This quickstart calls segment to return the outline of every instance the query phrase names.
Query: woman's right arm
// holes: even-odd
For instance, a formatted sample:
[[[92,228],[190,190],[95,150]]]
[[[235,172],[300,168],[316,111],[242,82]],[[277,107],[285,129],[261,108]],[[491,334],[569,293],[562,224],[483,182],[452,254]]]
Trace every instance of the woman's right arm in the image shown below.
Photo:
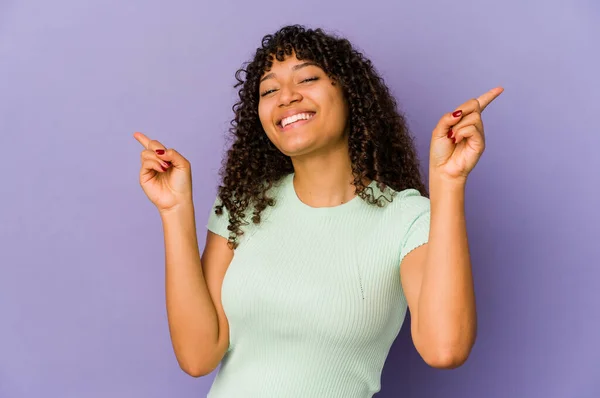
[[[229,343],[229,328],[221,303],[220,293],[224,275],[233,257],[233,251],[228,247],[226,238],[208,232],[204,253],[201,261],[197,239],[192,192],[191,166],[188,160],[172,148],[168,149],[157,140],[151,140],[141,132],[136,132],[133,137],[145,148],[141,153],[141,167],[139,177],[140,184],[145,193],[158,210],[162,220],[165,247],[166,287],[166,301],[168,320],[172,343],[178,363],[185,372],[196,377],[210,373],[216,368],[227,350]]]
[[[229,347],[229,327],[221,302],[221,287],[225,273],[233,257],[233,251],[229,247],[225,238],[208,231],[204,250],[201,259],[198,245],[193,202],[160,214],[163,225],[166,262],[166,303],[169,327],[173,348],[180,367],[189,375],[198,377],[211,373],[218,365]]]

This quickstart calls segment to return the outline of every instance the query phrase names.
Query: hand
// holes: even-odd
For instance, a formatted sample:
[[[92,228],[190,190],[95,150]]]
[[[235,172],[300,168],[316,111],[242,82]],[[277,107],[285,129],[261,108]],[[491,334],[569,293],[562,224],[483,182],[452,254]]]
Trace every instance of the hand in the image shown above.
[[[464,182],[478,161],[485,148],[485,140],[483,124],[481,118],[481,113],[490,103],[505,90],[501,87],[497,87],[475,99],[471,99],[460,106],[453,112],[447,113],[442,117],[433,131],[430,149],[430,180],[433,175],[447,179],[455,180]]]
[[[192,199],[192,183],[190,162],[173,149],[167,149],[159,142],[155,140],[151,140],[142,133],[136,132],[133,137],[146,148],[141,153],[141,158],[142,164],[140,172],[140,183],[145,193],[154,205],[162,212],[168,211],[177,207],[183,203],[191,203]]]

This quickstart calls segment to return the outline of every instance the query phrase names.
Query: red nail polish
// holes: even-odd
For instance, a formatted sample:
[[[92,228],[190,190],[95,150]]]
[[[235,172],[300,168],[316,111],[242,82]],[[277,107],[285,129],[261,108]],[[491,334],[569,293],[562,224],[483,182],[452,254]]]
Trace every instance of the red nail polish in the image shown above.
[[[165,168],[162,164],[161,167],[164,172],[165,170],[166,172],[167,168]]]
[[[450,129],[447,134],[448,139],[449,138],[452,138],[453,132],[453,131],[454,130]]]
[[[163,155],[165,152],[165,150],[161,149],[157,149],[156,152],[158,155]]]
[[[462,110],[458,110],[452,113],[453,118],[454,117],[458,117],[462,115]]]

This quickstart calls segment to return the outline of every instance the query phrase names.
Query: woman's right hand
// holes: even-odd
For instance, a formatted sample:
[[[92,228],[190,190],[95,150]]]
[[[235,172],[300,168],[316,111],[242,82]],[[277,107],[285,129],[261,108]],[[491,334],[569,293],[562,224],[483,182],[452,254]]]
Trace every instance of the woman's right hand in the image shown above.
[[[155,140],[151,140],[140,132],[136,132],[133,137],[145,148],[141,153],[141,168],[139,178],[140,185],[145,193],[153,204],[157,207],[160,212],[166,212],[178,207],[179,205],[192,202],[192,183],[190,162],[173,149],[167,149],[159,142]]]

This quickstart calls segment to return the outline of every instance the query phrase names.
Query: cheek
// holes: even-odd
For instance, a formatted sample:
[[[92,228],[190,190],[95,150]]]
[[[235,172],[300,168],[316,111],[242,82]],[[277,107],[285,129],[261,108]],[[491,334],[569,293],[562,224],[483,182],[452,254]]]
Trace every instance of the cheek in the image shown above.
[[[348,115],[348,111],[346,103],[341,93],[337,91],[332,92],[329,98],[328,97],[329,103],[333,105],[330,110],[330,117],[334,123],[340,127],[345,126]]]
[[[260,101],[258,107],[258,113],[260,121],[262,125],[265,130],[267,129],[270,123],[271,117],[269,109],[270,109],[265,103],[264,101]]]

